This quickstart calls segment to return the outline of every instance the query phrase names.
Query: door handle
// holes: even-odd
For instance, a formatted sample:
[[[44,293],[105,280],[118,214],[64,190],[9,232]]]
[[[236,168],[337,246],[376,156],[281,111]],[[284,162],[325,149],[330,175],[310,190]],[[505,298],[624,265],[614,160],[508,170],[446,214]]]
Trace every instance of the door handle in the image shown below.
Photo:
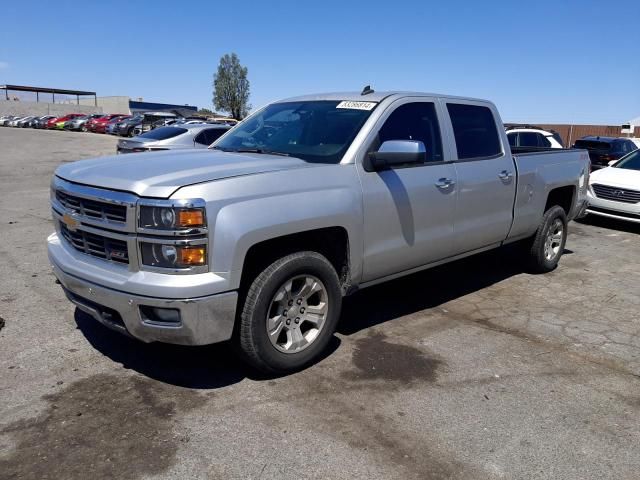
[[[455,183],[452,179],[446,178],[440,178],[435,184],[438,188],[442,189],[446,189],[450,187],[455,185]]]
[[[499,178],[502,180],[510,180],[513,176],[514,175],[510,172],[506,170],[504,170],[498,174]]]

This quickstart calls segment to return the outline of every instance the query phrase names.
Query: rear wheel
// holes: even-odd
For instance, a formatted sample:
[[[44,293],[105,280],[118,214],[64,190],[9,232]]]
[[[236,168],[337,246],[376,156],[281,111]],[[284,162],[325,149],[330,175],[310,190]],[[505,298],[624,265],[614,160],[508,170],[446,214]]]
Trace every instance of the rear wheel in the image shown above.
[[[532,271],[539,273],[544,273],[555,269],[563,253],[566,242],[567,234],[567,219],[563,208],[558,206],[553,206],[546,211],[539,227],[534,236],[526,242],[528,263]]]
[[[242,356],[247,363],[266,373],[278,374],[299,370],[315,361],[326,347],[335,330],[341,309],[342,295],[339,280],[335,270],[329,261],[319,253],[307,251],[295,253],[279,259],[262,271],[251,284],[246,295],[239,321],[238,342]]]

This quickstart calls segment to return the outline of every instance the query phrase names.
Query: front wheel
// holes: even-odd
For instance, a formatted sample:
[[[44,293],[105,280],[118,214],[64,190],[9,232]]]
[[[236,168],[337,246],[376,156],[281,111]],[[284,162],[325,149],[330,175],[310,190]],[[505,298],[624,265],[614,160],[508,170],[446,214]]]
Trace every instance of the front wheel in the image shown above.
[[[295,253],[279,259],[262,271],[251,284],[246,295],[239,321],[238,342],[243,359],[255,368],[270,374],[281,374],[298,370],[307,366],[317,359],[326,347],[335,330],[341,311],[342,296],[339,279],[331,263],[323,256],[315,252],[308,251]]]
[[[541,223],[536,233],[527,243],[528,250],[527,254],[528,258],[528,262],[531,270],[537,273],[543,273],[551,271],[556,268],[559,261],[564,251],[568,232],[566,215],[564,209],[559,206],[553,206],[546,211],[544,215]]]

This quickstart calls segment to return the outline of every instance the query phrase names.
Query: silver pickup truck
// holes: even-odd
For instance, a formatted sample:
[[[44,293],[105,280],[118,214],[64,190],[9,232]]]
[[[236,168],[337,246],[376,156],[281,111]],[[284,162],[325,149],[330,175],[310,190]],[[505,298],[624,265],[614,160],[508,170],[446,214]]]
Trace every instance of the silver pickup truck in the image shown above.
[[[568,221],[584,211],[589,171],[589,156],[582,150],[511,151],[497,108],[488,101],[430,94],[368,91],[307,96],[283,100],[264,107],[225,134],[206,151],[144,153],[88,160],[59,166],[51,182],[51,206],[56,231],[48,239],[49,258],[55,274],[71,302],[103,324],[142,341],[197,345],[233,340],[246,361],[265,372],[279,373],[300,369],[314,361],[329,342],[339,320],[343,296],[381,282],[513,242],[521,243],[523,259],[538,273],[555,269],[564,249]]]

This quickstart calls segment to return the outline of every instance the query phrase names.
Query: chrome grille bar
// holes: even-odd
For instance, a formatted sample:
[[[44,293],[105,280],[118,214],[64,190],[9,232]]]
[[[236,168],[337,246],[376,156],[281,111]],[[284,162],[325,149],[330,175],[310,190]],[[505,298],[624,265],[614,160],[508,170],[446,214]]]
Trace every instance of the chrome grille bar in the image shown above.
[[[636,203],[640,202],[640,191],[632,190],[630,189],[599,184],[591,184],[592,188],[596,196],[603,199],[626,203]]]
[[[125,264],[129,264],[129,255],[127,242],[79,230],[75,231],[71,231],[63,222],[59,222],[60,233],[67,242],[77,250],[83,253],[115,262]]]

